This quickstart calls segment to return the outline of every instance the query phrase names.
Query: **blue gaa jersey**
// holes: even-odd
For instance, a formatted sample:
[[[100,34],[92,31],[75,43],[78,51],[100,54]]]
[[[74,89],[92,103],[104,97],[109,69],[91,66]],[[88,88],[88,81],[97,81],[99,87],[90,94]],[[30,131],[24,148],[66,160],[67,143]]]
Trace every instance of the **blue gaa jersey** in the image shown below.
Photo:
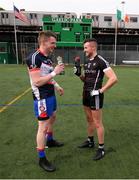
[[[38,50],[33,53],[32,53],[27,57],[26,61],[28,68],[29,71],[38,71],[40,72],[40,76],[42,76],[42,77],[47,75],[53,71],[52,63],[53,63],[50,57],[46,57],[43,53],[40,52],[40,50]],[[33,96],[34,100],[38,100],[45,99],[48,97],[54,96],[55,94],[54,87],[54,83],[53,85],[52,81],[47,83],[46,84],[39,87],[35,86],[32,81],[31,76],[30,77],[30,81],[32,89]]]

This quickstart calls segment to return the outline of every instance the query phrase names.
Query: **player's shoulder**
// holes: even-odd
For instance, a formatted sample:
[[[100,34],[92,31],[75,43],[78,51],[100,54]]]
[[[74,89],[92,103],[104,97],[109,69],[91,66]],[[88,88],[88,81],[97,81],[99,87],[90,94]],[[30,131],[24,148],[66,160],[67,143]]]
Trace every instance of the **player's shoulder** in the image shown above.
[[[37,66],[37,68],[40,64],[41,63],[40,58],[40,53],[37,49],[36,51],[34,51],[29,54],[26,59],[26,63],[29,67],[32,66],[32,67]]]
[[[28,54],[26,60],[28,61],[32,61],[32,64],[34,60],[38,57],[39,53],[39,51],[37,50],[34,51]]]
[[[96,57],[100,64],[107,64],[105,65],[109,66],[109,62],[103,57],[101,55],[97,55],[97,57]]]
[[[99,61],[107,62],[105,58],[98,54],[96,57]]]

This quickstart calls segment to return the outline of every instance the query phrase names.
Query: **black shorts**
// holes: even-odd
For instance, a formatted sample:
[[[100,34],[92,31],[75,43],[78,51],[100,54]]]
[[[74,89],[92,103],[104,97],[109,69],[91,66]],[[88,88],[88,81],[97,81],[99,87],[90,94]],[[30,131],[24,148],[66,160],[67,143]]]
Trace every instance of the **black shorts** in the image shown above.
[[[95,96],[91,96],[90,93],[90,91],[84,91],[83,94],[83,105],[89,107],[93,110],[98,110],[103,108],[103,106],[104,94],[100,94]]]

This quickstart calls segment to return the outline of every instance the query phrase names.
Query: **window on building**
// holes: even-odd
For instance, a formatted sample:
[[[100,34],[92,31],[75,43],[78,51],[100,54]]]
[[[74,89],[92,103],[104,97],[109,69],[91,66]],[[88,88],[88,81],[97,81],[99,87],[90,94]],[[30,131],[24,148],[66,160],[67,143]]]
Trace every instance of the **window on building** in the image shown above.
[[[57,35],[57,41],[61,41],[61,34],[59,32]]]
[[[34,14],[34,18],[37,19],[37,14]]]
[[[67,27],[67,23],[61,23],[61,25],[63,28]]]
[[[67,23],[63,23],[63,27],[67,27]]]
[[[83,40],[88,39],[90,38],[90,34],[84,34],[83,36]]]
[[[99,16],[95,16],[93,15],[92,17],[93,21],[98,21],[99,20]]]
[[[65,15],[60,14],[59,13],[58,18],[65,18]]]
[[[8,20],[8,13],[5,13],[5,16]]]
[[[130,22],[135,23],[137,23],[138,22],[138,18],[136,17],[130,17]]]
[[[33,14],[30,14],[30,19],[33,19]]]
[[[73,23],[63,23],[60,25],[64,28],[69,27],[67,28],[72,28],[73,27]]]
[[[83,26],[82,28],[83,32],[88,32],[88,28],[89,30],[88,26]]]
[[[48,14],[44,14],[43,17],[43,18],[47,18],[52,16]]]
[[[0,52],[6,52],[6,48],[4,47],[0,47]]]
[[[108,22],[112,22],[112,17],[110,16],[104,16],[104,21]]]
[[[4,18],[4,13],[1,13],[2,19]]]
[[[48,30],[52,31],[53,29],[54,28],[50,25],[47,25],[47,30]]]
[[[37,14],[31,13],[30,15],[30,19],[37,19]]]
[[[8,19],[8,13],[1,13],[2,20],[3,19]]]
[[[69,23],[69,27],[72,28],[73,28],[73,23]]]
[[[80,34],[76,34],[76,42],[80,42]]]

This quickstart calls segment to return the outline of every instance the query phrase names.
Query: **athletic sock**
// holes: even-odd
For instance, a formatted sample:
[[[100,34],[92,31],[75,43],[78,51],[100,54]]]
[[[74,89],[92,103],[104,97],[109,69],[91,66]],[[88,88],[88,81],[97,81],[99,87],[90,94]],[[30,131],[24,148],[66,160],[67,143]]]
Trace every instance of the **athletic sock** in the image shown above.
[[[45,158],[46,156],[44,149],[41,149],[37,148],[38,153],[38,157],[41,158]]]
[[[47,141],[52,141],[53,139],[53,133],[51,132],[47,132]]]
[[[102,150],[104,150],[104,142],[103,144],[99,144],[98,148]]]
[[[94,142],[94,136],[88,136],[88,141],[90,142]]]

